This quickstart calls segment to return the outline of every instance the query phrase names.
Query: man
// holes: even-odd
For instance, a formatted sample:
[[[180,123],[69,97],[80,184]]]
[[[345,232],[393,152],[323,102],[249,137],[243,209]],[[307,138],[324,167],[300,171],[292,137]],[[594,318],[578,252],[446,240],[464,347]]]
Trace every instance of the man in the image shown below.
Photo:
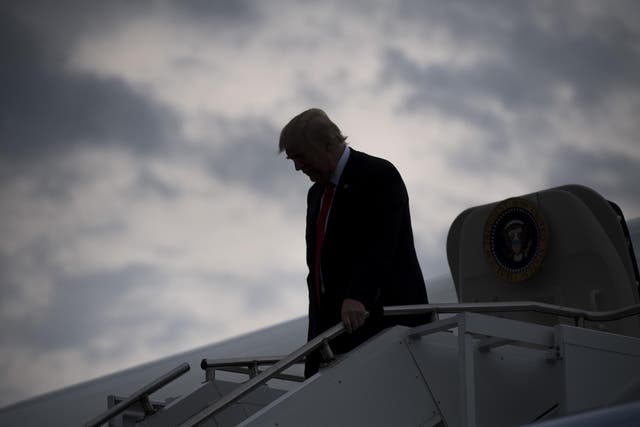
[[[282,129],[279,142],[280,152],[285,151],[288,159],[314,182],[308,192],[306,234],[309,300],[309,341],[341,320],[348,332],[332,342],[332,348],[337,354],[348,351],[391,324],[420,324],[428,321],[429,317],[402,318],[394,322],[382,317],[382,306],[428,303],[424,281],[415,251],[411,225],[407,191],[400,175],[391,163],[347,147],[345,138],[339,129],[321,109],[309,109],[295,117]],[[316,354],[307,359],[304,375],[308,377],[317,371],[320,357]],[[367,311],[371,316],[365,322]]]

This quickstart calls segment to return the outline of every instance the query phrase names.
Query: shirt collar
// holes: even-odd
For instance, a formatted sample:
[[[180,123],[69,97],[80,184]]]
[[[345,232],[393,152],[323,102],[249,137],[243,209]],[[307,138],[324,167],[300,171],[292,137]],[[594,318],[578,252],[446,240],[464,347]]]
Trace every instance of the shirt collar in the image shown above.
[[[336,187],[340,180],[342,174],[350,155],[350,147],[346,146],[340,158],[335,170],[332,175],[330,180]]]

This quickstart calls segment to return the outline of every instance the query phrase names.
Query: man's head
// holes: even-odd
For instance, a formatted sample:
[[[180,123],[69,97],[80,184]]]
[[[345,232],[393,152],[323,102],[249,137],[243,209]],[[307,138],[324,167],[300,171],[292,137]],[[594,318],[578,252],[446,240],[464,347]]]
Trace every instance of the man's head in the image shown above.
[[[282,129],[279,142],[279,152],[285,151],[288,159],[293,160],[296,170],[302,170],[313,182],[327,182],[335,169],[346,144],[346,139],[342,134],[340,130],[329,118],[323,110],[312,108],[296,116]]]

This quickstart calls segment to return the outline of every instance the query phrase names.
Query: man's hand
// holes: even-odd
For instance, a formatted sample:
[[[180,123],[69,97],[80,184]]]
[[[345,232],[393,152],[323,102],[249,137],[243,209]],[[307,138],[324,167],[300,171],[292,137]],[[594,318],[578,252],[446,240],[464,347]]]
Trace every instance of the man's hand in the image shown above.
[[[348,332],[351,333],[361,327],[364,323],[366,316],[366,311],[364,305],[358,300],[348,298],[343,301],[341,312],[341,316],[343,324]]]

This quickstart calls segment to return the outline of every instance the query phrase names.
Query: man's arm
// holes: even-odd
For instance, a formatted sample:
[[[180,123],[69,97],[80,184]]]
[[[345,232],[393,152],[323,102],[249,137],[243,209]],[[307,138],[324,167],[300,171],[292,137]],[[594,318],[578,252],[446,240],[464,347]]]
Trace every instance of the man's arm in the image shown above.
[[[342,320],[348,331],[356,330],[364,323],[366,307],[375,307],[378,303],[384,282],[391,280],[392,264],[408,203],[406,188],[398,172],[390,163],[386,163],[372,181],[367,189],[363,202],[359,206],[359,221],[354,232],[355,244],[351,262],[351,275],[347,292],[341,311]]]

